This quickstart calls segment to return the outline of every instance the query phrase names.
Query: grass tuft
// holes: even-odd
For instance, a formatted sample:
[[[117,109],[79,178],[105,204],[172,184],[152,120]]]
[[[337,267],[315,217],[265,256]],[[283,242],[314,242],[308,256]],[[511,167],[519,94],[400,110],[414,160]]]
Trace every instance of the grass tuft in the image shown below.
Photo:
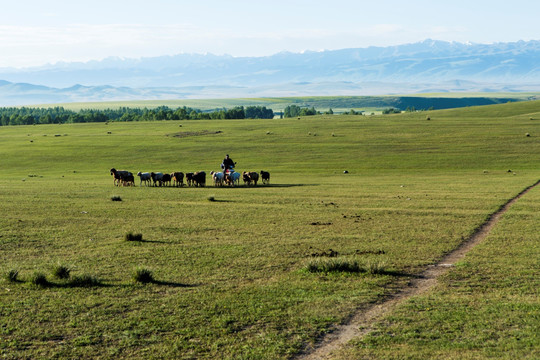
[[[30,282],[34,285],[38,286],[43,287],[49,286],[50,284],[46,277],[46,275],[40,272],[35,272],[32,276],[30,280]]]
[[[68,279],[70,276],[71,268],[65,265],[59,264],[58,264],[54,266],[52,270],[53,276],[59,279]]]
[[[378,260],[380,261],[370,261],[367,263],[365,268],[367,273],[372,274],[382,274],[386,273],[386,262],[384,261]]]
[[[136,282],[143,283],[150,283],[155,281],[153,277],[153,275],[152,271],[146,268],[137,268],[133,277]]]
[[[328,259],[318,259],[310,261],[306,266],[306,270],[313,273],[320,272],[343,272],[354,273],[365,272],[364,268],[357,260],[345,259],[341,259],[332,258]]]
[[[101,285],[101,281],[97,278],[91,275],[86,274],[78,276],[75,276],[70,280],[68,285],[72,287],[88,287],[99,286]]]
[[[18,281],[19,270],[12,269],[8,271],[6,275],[6,278],[8,282],[12,282],[13,283]]]
[[[143,238],[142,234],[135,234],[131,232],[127,232],[124,237],[125,241],[142,241],[143,239]]]

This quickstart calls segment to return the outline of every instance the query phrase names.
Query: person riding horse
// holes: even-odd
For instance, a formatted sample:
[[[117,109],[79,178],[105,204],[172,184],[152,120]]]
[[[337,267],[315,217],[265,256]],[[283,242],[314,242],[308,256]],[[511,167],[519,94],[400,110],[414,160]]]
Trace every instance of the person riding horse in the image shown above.
[[[236,164],[229,156],[228,153],[221,164],[221,168],[223,169],[224,175],[226,175],[233,172]]]

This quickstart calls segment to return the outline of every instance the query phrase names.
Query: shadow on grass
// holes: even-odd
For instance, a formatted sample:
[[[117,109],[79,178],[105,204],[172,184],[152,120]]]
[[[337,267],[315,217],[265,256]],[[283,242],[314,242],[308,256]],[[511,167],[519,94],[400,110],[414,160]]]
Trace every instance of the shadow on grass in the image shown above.
[[[208,199],[209,202],[224,203],[231,203],[235,201],[232,200],[228,200],[212,199]]]
[[[387,275],[395,277],[418,278],[421,277],[417,274],[412,274],[400,271],[386,270],[381,270],[377,272],[376,273],[376,274],[381,275]]]
[[[116,286],[111,284],[106,284],[100,281],[93,281],[89,282],[83,281],[69,281],[64,283],[59,283],[48,281],[44,284],[40,284],[38,285],[34,284],[32,285],[44,289],[47,288],[108,288]]]
[[[127,288],[133,286],[130,284],[110,284],[104,283],[100,281],[96,282],[91,282],[69,281],[64,283],[60,283],[48,281],[46,284],[39,285],[33,285],[36,287],[46,289],[51,289],[55,288],[59,289],[64,288],[64,289],[73,288],[115,288],[113,287],[122,288]],[[164,286],[176,288],[192,288],[199,287],[201,284],[187,284],[176,282],[163,281],[155,280],[146,282],[146,284],[152,284],[160,286]],[[25,283],[25,281],[17,280],[16,283],[21,284]]]
[[[141,240],[128,241],[128,242],[137,243],[153,243],[166,244],[169,242],[157,240],[149,240],[143,239]]]
[[[162,281],[156,280],[154,280],[149,283],[162,286],[174,287],[183,288],[194,288],[200,286],[199,284],[186,284],[175,282]]]

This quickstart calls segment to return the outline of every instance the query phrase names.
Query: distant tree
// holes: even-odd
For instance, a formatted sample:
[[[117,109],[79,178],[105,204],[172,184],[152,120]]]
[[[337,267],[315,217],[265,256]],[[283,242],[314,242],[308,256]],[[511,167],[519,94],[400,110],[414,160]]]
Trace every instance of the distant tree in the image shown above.
[[[245,119],[245,111],[243,106],[239,106],[241,107],[236,107],[225,112],[225,118],[228,119]]]
[[[389,114],[400,113],[402,112],[398,109],[392,108],[387,108],[389,109],[385,109],[381,112],[384,114]]]
[[[274,116],[274,112],[270,109],[265,108],[267,107],[255,106],[250,106],[245,108],[245,118],[254,119],[272,119]]]
[[[283,116],[286,118],[296,117],[300,115],[301,108],[299,106],[295,105],[289,105],[284,109]]]

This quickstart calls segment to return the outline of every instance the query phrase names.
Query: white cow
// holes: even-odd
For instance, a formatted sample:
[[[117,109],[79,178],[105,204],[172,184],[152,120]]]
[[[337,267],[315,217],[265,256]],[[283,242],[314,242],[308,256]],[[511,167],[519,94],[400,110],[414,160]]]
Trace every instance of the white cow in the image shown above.
[[[223,186],[224,176],[223,172],[217,172],[211,171],[210,173],[215,186]]]
[[[153,186],[156,186],[156,182],[157,184],[159,181],[159,186],[163,185],[162,184],[163,178],[163,173],[161,172],[156,172],[158,173],[151,172],[151,174],[150,174],[153,181]]]
[[[240,185],[241,172],[233,172],[230,176],[234,187],[234,185]]]

